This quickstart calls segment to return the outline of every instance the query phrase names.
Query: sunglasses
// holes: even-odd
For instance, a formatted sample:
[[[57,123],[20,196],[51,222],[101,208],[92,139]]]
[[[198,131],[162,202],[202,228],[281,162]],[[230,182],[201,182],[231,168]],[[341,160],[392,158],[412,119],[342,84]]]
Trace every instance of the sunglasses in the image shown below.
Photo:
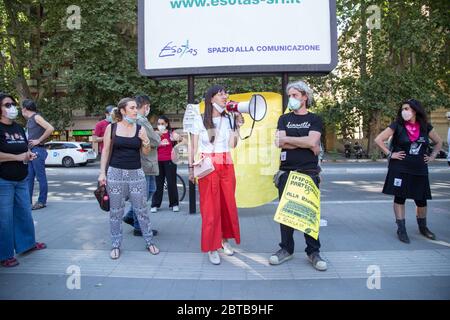
[[[8,109],[12,107],[12,106],[16,106],[15,103],[7,103],[3,105],[4,107]]]

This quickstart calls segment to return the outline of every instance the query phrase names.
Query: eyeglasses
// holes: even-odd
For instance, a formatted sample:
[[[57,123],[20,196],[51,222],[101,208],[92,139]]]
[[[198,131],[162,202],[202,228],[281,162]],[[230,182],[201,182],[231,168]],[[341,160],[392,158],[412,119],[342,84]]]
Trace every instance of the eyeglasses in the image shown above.
[[[4,107],[8,109],[12,107],[13,105],[14,107],[17,106],[13,103],[7,103],[3,105]]]

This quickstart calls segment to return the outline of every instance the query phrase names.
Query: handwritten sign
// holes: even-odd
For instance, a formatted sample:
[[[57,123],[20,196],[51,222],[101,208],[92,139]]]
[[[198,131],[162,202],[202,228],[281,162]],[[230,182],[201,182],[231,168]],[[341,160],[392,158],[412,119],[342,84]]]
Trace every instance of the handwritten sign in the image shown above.
[[[318,239],[320,224],[320,191],[313,181],[309,176],[291,170],[284,191],[279,203],[274,219],[276,222],[281,223],[308,234],[315,239]]]

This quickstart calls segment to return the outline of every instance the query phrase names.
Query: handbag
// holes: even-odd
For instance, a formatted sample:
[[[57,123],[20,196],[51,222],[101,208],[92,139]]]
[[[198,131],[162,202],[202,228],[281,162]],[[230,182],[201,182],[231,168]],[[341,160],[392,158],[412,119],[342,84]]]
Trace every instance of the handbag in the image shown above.
[[[96,198],[99,203],[101,209],[105,211],[109,211],[110,209],[110,207],[109,196],[107,192],[106,185],[98,185],[97,189],[94,192],[94,194]]]
[[[197,162],[193,163],[194,177],[200,179],[208,175],[213,172],[215,168],[212,161],[210,157],[202,156]],[[215,145],[219,135],[221,126],[222,124],[222,116],[220,122],[219,126],[218,131],[214,140],[213,147],[213,154],[215,150]]]
[[[107,190],[106,185],[101,185],[99,183],[97,188],[94,192],[94,194],[98,202],[101,209],[105,211],[110,211],[110,205],[109,196]],[[108,158],[108,160],[106,166],[106,173],[108,168],[112,153],[115,135],[116,135],[116,129],[117,125],[116,124],[112,124],[111,133],[111,139],[110,152]]]
[[[215,170],[214,166],[210,157],[205,157],[203,156],[200,160],[194,163],[193,162],[194,172],[194,177],[198,178],[199,179],[204,177],[211,173]]]

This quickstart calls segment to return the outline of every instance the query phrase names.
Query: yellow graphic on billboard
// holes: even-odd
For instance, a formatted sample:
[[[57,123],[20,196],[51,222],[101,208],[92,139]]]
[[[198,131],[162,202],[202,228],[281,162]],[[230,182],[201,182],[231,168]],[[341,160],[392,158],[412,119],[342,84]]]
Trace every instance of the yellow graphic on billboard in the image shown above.
[[[273,175],[278,171],[280,162],[280,149],[274,145],[275,134],[277,127],[278,120],[282,113],[282,97],[279,93],[265,92],[250,92],[246,93],[230,95],[228,99],[238,102],[244,102],[249,101],[254,94],[260,94],[265,98],[267,105],[267,111],[265,116],[262,120],[255,123],[252,134],[248,139],[240,140],[236,148],[231,150],[236,176],[236,199],[237,207],[242,208],[249,208],[261,206],[272,201],[278,197],[278,192],[273,183]],[[245,122],[239,131],[242,138],[250,134],[253,122],[249,114],[242,112]],[[199,106],[200,113],[204,113],[204,101]]]

